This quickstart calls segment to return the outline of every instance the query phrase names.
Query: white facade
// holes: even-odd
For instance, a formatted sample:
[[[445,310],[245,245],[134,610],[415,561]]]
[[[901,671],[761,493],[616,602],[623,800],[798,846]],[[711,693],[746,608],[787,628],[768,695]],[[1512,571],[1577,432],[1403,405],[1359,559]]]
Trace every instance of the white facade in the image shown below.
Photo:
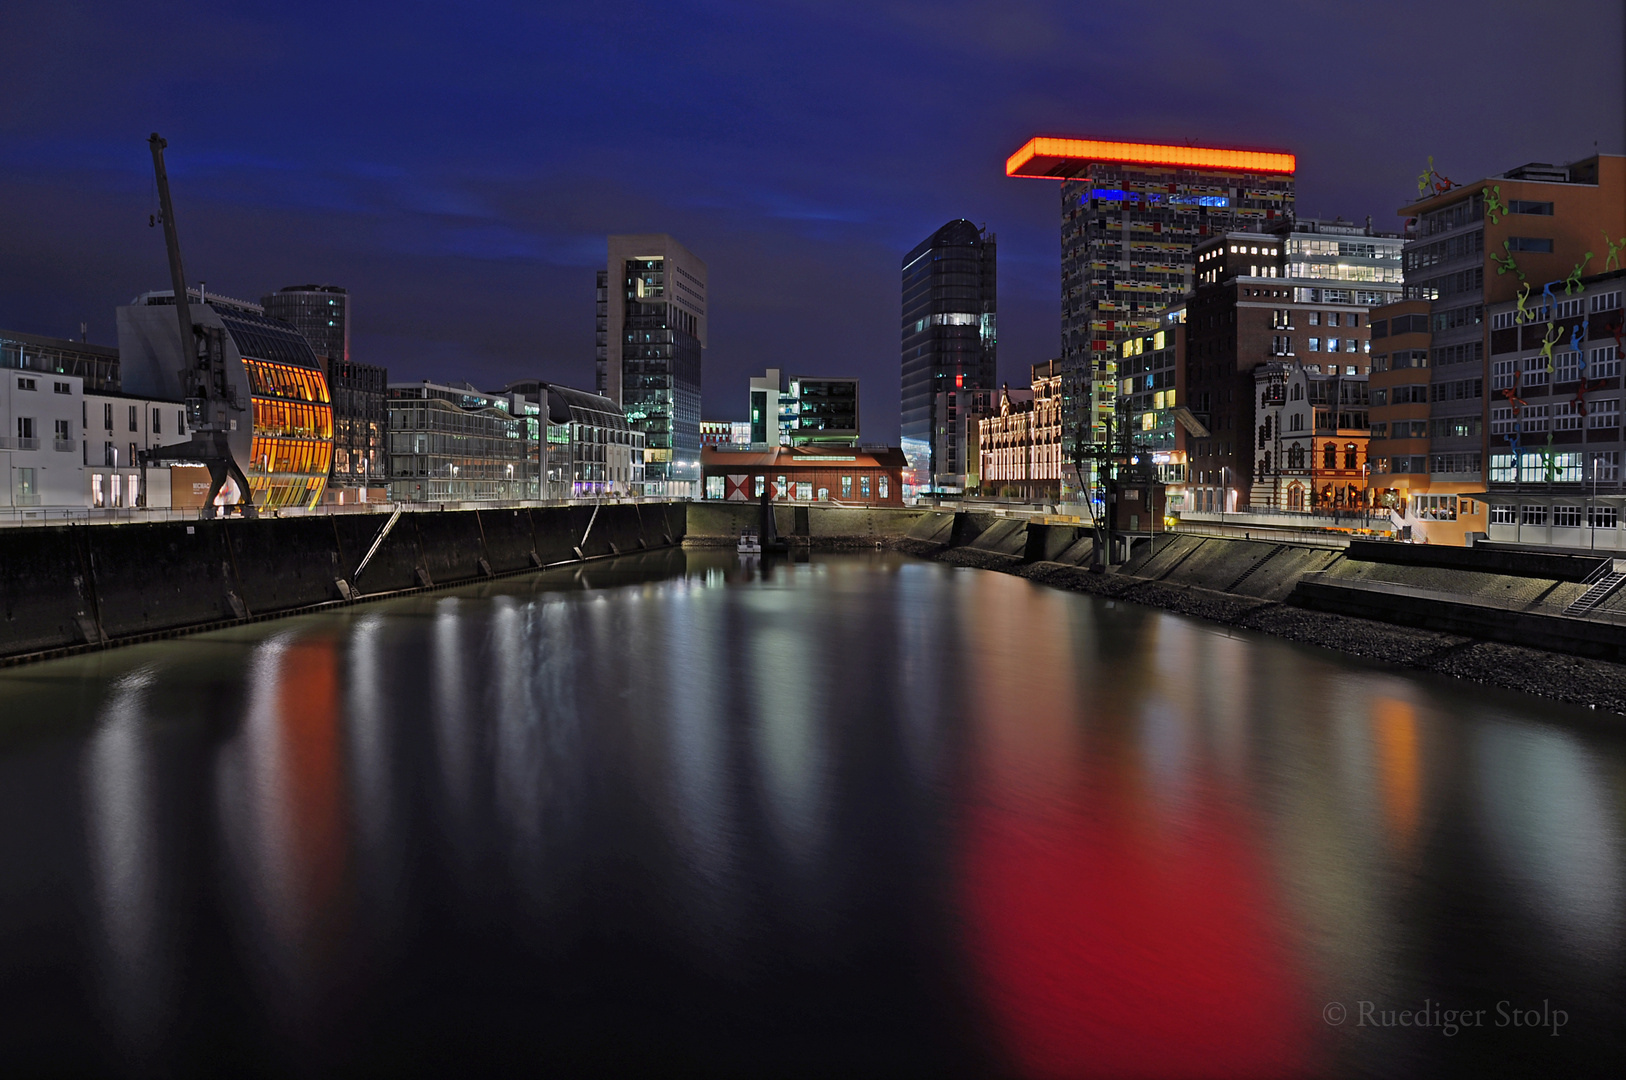
[[[0,492],[0,507],[20,509],[45,508],[76,508],[84,506],[81,443],[83,428],[81,414],[82,380],[75,376],[6,368],[0,392],[0,468],[4,468],[4,488]]]
[[[188,440],[183,403],[109,392],[85,393],[81,413],[83,432],[81,451],[84,474],[79,505],[95,510],[139,506],[152,508],[169,507],[173,504],[170,467],[145,469],[145,498],[142,497],[143,470],[139,467],[138,451]]]

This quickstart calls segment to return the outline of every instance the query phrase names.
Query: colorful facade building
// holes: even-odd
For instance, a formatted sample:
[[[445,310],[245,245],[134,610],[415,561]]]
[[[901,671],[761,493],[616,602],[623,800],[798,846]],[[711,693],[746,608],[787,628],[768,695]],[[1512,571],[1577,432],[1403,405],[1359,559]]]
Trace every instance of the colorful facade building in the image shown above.
[[[756,501],[767,491],[774,500],[835,503],[858,506],[902,506],[905,457],[899,448],[869,448],[829,449],[805,447],[736,448],[707,448],[702,451],[703,497],[708,500]]]
[[[1104,442],[1119,390],[1119,341],[1157,332],[1162,312],[1191,292],[1198,279],[1192,249],[1207,238],[1233,230],[1265,230],[1293,213],[1296,160],[1292,154],[1043,137],[1033,138],[1006,161],[1006,175],[1061,180],[1061,360],[1064,441]],[[1094,499],[1101,498],[1099,479],[1093,473],[1079,481]]]
[[[1507,437],[1513,430],[1491,431],[1494,423],[1512,424],[1513,400],[1529,388],[1543,398],[1558,371],[1512,369],[1530,359],[1521,348],[1529,320],[1514,323],[1536,306],[1554,312],[1573,295],[1547,304],[1546,295],[1605,266],[1613,248],[1617,267],[1626,238],[1626,156],[1600,154],[1563,165],[1532,163],[1461,186],[1432,171],[1419,178],[1420,198],[1398,211],[1410,221],[1404,255],[1405,301],[1372,314],[1388,331],[1383,348],[1373,348],[1389,370],[1406,372],[1384,380],[1385,401],[1374,398],[1374,422],[1387,425],[1374,450],[1374,487],[1414,539],[1461,545],[1470,533],[1502,535],[1504,522],[1490,522],[1485,497],[1498,454],[1515,456]],[[1546,418],[1531,414],[1519,440],[1520,448],[1545,447],[1549,431],[1558,445],[1560,432],[1533,426]],[[1521,347],[1492,359],[1492,337],[1499,331],[1517,330]],[[1489,310],[1506,319],[1506,326],[1492,326]],[[1426,328],[1416,325],[1419,314],[1426,315]]]
[[[1296,361],[1275,361],[1257,366],[1253,372],[1258,424],[1250,504],[1254,508],[1287,513],[1349,513],[1367,510],[1368,440],[1368,375],[1362,371],[1350,374],[1347,365],[1306,364]]]

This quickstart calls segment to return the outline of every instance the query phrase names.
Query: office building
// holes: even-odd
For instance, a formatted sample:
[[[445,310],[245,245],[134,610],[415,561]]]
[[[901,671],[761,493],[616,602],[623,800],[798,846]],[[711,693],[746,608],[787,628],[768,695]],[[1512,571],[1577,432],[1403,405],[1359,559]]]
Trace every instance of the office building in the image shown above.
[[[997,309],[996,236],[963,218],[947,223],[907,254],[902,263],[901,430],[903,451],[909,462],[905,485],[913,491],[963,490],[967,471],[964,446],[952,438],[951,421],[958,419],[961,392],[995,389],[997,374]]]
[[[751,377],[749,388],[749,415],[744,442],[764,447],[779,445],[808,446],[855,446],[859,440],[859,380],[851,378],[792,376],[786,381],[777,368],[768,368],[762,377]],[[737,433],[731,432],[730,442]]]
[[[1555,375],[1544,355],[1529,372],[1520,366],[1531,359],[1520,350],[1491,360],[1491,338],[1499,330],[1528,329],[1529,312],[1540,309],[1539,324],[1557,334],[1563,316],[1549,317],[1577,299],[1563,289],[1608,262],[1608,238],[1626,237],[1626,155],[1596,155],[1565,165],[1531,163],[1460,187],[1434,173],[1420,180],[1420,198],[1397,211],[1410,222],[1404,253],[1405,301],[1372,314],[1388,332],[1382,348],[1374,347],[1374,370],[1399,372],[1383,380],[1384,401],[1374,383],[1373,423],[1385,426],[1372,440],[1376,494],[1412,538],[1456,545],[1490,529],[1484,499],[1494,456],[1534,453],[1552,428],[1490,431],[1497,409],[1509,410],[1526,389],[1543,398]],[[1487,320],[1487,308],[1495,308],[1508,323],[1498,329]]]
[[[1104,442],[1118,392],[1120,341],[1158,331],[1161,313],[1189,293],[1196,282],[1191,249],[1201,241],[1226,231],[1268,228],[1294,212],[1296,163],[1293,154],[1037,137],[1007,159],[1006,175],[1061,180],[1061,349],[1063,442]],[[1098,500],[1101,494],[1098,478],[1090,476],[1068,480],[1064,495],[1078,498],[1080,485]]]
[[[703,353],[707,342],[707,264],[665,233],[609,236],[607,269],[598,273],[596,335],[597,392],[617,403],[645,440],[645,486],[650,495],[689,497],[697,496],[700,477],[700,408]]]
[[[555,383],[532,379],[510,383],[502,393],[516,396],[535,407],[535,415],[546,420],[543,454],[541,498],[553,499],[642,496],[644,489],[644,434],[633,428],[623,412],[606,397]]]
[[[119,354],[117,349],[64,339],[10,331],[0,331],[0,367],[46,374],[70,375],[80,379],[83,387],[89,390],[117,390],[120,386]]]
[[[260,509],[313,506],[322,499],[331,469],[333,448],[332,409],[326,371],[304,336],[287,323],[266,316],[261,305],[188,290],[194,324],[202,327],[207,342],[218,345],[225,362],[228,396],[221,405],[230,427],[227,439],[231,454],[247,478],[252,504]],[[191,364],[191,343],[183,350],[172,291],[149,292],[117,310],[122,391],[128,396],[155,401],[183,401],[186,396],[180,372]],[[188,427],[198,426],[189,413]]]
[[[425,380],[420,383],[392,383],[388,389],[390,470],[389,498],[394,502],[441,503],[512,501],[541,498],[541,438],[540,407],[516,393],[487,394],[469,385],[438,384]]]
[[[703,451],[704,499],[742,502],[755,501],[768,491],[772,499],[800,502],[833,502],[848,505],[877,506],[901,506],[904,454],[897,448],[853,447],[844,452],[815,447],[753,447],[707,448]]]
[[[389,479],[388,452],[388,374],[386,368],[349,360],[328,360],[327,368],[333,409],[334,443],[329,499],[338,503],[382,501]]]
[[[309,342],[315,354],[332,362],[341,362],[350,360],[350,326],[349,295],[346,289],[337,286],[312,284],[286,287],[262,298],[261,305],[265,314],[293,326]]]

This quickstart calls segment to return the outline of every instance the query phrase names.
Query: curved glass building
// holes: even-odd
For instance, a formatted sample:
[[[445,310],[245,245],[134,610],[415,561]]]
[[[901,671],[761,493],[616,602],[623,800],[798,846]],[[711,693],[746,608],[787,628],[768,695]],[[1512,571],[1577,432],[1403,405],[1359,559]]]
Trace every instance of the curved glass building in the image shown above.
[[[194,323],[219,332],[227,369],[228,446],[249,481],[249,497],[256,508],[312,507],[321,499],[332,464],[333,421],[330,391],[323,369],[307,340],[292,325],[266,317],[259,305],[200,295],[188,289]],[[186,398],[180,379],[183,357],[172,291],[147,293],[117,311],[123,388],[128,393],[177,401]],[[229,493],[228,503],[236,501],[235,493]]]

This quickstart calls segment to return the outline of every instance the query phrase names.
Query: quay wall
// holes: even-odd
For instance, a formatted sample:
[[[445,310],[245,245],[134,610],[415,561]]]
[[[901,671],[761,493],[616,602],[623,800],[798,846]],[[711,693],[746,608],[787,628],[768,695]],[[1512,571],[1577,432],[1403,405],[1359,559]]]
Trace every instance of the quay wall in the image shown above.
[[[1173,533],[1138,542],[1126,562],[1105,573],[1091,568],[1095,546],[1088,529],[961,510],[921,516],[895,548],[952,564],[1004,571],[1048,585],[1160,608],[1234,627],[1262,632],[1398,665],[1441,673],[1624,713],[1626,705],[1626,585],[1609,594],[1586,615],[1565,611],[1588,590],[1587,578],[1610,563],[1608,556],[1524,552],[1503,548],[1444,549],[1393,542],[1353,540],[1346,547]]]
[[[0,529],[0,659],[34,656],[310,609],[325,604],[463,582],[540,567],[681,544],[687,527],[684,506],[673,504],[604,504],[582,505],[402,513],[359,578],[356,570],[390,517],[381,514],[164,522],[85,526]]]

